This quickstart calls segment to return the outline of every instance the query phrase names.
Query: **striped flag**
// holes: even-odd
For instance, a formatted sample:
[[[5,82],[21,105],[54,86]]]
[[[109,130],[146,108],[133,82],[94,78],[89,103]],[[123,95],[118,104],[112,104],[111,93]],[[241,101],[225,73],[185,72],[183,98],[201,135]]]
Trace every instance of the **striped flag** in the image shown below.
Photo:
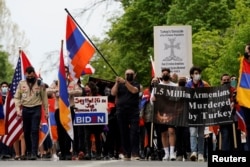
[[[3,103],[2,96],[0,93],[0,136],[5,134],[5,119],[3,109]]]
[[[18,117],[17,118],[15,106],[14,102],[13,97],[16,91],[19,81],[23,80],[25,78],[24,76],[24,72],[27,67],[31,65],[27,57],[23,51],[20,51],[20,56],[19,56],[17,64],[12,81],[10,88],[10,90],[7,95],[5,104],[4,108],[6,113],[5,114],[6,116],[5,121],[6,119],[5,129],[6,135],[5,135],[1,137],[1,141],[8,146],[12,146],[15,141],[19,138],[23,131],[22,128],[22,119]]]
[[[41,119],[40,123],[39,136],[39,146],[41,146],[49,133],[49,127],[48,122],[45,116],[45,113],[43,105],[41,108]]]
[[[89,64],[87,64],[83,70],[81,75],[85,75],[89,74],[90,75],[95,73],[95,71],[94,67]]]
[[[71,114],[70,109],[69,98],[67,88],[66,78],[64,61],[63,56],[63,46],[61,46],[60,59],[59,71],[58,76],[59,80],[58,84],[59,86],[59,115],[61,123],[64,128],[67,132],[71,139],[73,140],[74,137],[73,132],[73,128]]]
[[[66,44],[67,50],[69,54],[69,66],[70,74],[73,80],[76,81],[79,79],[83,71],[83,70],[89,62],[95,52],[95,49],[87,39],[85,38],[76,25],[76,24],[72,18],[68,15],[67,17],[66,34]]]
[[[236,94],[237,101],[239,105],[248,108],[250,108],[250,75],[250,63],[243,57],[242,56],[240,62],[239,81],[237,89],[237,96]]]
[[[58,140],[57,127],[57,126],[55,118],[55,100],[57,99],[53,98],[49,98],[48,100],[49,104],[49,118],[50,132],[52,140],[52,141],[56,142]]]
[[[239,129],[243,132],[247,133],[247,126],[246,125],[244,112],[242,107],[240,107],[237,103],[236,108],[236,113],[238,120],[238,129]]]

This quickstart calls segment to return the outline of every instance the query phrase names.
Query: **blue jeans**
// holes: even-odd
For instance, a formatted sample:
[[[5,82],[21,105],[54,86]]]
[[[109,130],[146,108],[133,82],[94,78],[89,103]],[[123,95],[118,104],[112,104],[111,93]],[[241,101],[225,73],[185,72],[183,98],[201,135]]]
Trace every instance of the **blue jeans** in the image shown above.
[[[139,112],[135,112],[135,113],[127,111],[124,112],[118,112],[117,115],[117,119],[120,130],[121,138],[121,142],[124,153],[127,157],[131,157],[131,153],[133,157],[134,156],[139,156]]]
[[[200,126],[198,127],[189,127],[190,135],[190,142],[191,152],[198,152],[198,154],[204,154],[204,126]]]
[[[25,141],[26,147],[26,151],[31,154],[36,156],[38,152],[39,131],[40,126],[41,112],[41,106],[39,105],[40,106],[30,107],[23,107],[22,115],[23,117],[23,128]]]

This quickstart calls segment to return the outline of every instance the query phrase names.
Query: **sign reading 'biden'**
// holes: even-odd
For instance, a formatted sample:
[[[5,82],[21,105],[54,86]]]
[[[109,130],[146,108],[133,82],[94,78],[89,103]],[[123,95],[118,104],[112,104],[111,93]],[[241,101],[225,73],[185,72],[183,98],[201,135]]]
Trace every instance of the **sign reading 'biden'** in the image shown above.
[[[75,110],[74,125],[104,125],[108,124],[108,116],[107,109],[108,103],[107,96],[89,96],[87,97],[76,97],[74,98],[75,106],[76,109]]]

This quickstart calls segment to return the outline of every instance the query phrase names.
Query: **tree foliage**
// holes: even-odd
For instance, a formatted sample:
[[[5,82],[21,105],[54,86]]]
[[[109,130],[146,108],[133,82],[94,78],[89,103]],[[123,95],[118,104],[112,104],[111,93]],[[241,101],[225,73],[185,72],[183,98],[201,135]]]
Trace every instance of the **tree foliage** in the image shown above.
[[[203,70],[202,77],[212,85],[218,85],[220,81],[220,76],[225,73],[238,76],[239,66],[239,54],[243,54],[245,44],[250,42],[250,22],[249,18],[250,10],[249,8],[250,0],[199,0],[195,1],[185,0],[176,0],[172,1],[168,0],[120,0],[123,6],[124,14],[121,16],[111,20],[112,24],[111,29],[107,32],[107,36],[104,40],[99,41],[98,45],[108,58],[108,60],[118,74],[122,76],[126,68],[132,68],[136,70],[138,79],[144,86],[147,86],[151,77],[149,56],[153,54],[153,27],[161,25],[191,25],[192,29],[193,65],[200,66]],[[101,70],[95,74],[112,80],[113,74],[107,66],[105,70]],[[94,60],[100,63],[97,65],[102,66],[106,63],[100,59]]]
[[[4,81],[11,82],[13,75],[14,72],[13,67],[16,64],[19,53],[19,48],[21,45],[24,49],[28,44],[29,42],[25,38],[25,34],[19,30],[18,25],[13,22],[12,21],[10,12],[6,6],[4,0],[0,0],[0,52],[0,65],[1,69],[0,74],[0,82]]]
[[[0,51],[0,68],[1,66],[0,75],[0,82],[6,81],[6,82],[10,83],[12,79],[14,70],[13,70],[12,66],[8,60],[8,53],[3,51]]]

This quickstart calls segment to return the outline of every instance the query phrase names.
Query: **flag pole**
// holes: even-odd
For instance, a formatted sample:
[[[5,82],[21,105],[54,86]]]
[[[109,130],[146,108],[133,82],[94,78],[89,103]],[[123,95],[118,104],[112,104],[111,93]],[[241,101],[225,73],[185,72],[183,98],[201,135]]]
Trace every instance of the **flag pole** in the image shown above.
[[[119,75],[116,73],[116,72],[107,60],[103,55],[101,52],[95,45],[84,31],[73,17],[70,13],[66,7],[65,10],[72,19],[77,25],[78,27],[88,40],[100,55],[111,69],[113,73],[117,76]]]

